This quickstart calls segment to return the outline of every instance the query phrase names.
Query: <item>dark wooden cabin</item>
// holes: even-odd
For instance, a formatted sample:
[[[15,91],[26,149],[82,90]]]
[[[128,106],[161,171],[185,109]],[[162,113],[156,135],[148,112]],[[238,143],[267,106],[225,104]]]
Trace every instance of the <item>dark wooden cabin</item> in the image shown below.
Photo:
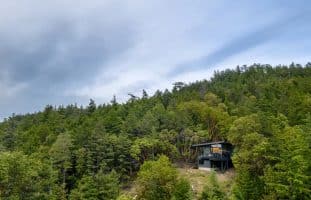
[[[219,169],[223,171],[231,167],[232,167],[232,162],[231,157],[233,149],[232,144],[229,143],[224,141],[217,141],[219,142],[214,142],[204,143],[192,145],[192,148],[195,148],[197,153],[197,158],[198,168],[201,169],[209,170],[214,168],[215,169]]]

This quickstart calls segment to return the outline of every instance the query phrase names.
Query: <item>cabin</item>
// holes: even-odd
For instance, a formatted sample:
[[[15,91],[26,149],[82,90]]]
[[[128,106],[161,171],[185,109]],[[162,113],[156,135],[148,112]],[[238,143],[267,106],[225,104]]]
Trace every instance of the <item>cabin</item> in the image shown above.
[[[223,171],[224,171],[232,167],[232,162],[231,157],[233,149],[233,145],[229,143],[224,141],[216,141],[218,142],[214,142],[204,143],[192,145],[192,148],[196,150],[197,154],[197,160],[198,168],[201,169],[206,170],[217,169]]]

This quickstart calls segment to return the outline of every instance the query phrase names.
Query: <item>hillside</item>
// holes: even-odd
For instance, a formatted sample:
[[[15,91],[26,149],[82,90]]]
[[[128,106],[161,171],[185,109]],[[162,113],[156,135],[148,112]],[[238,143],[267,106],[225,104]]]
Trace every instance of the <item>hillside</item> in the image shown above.
[[[212,173],[210,171],[206,171],[193,168],[189,166],[184,166],[182,167],[178,167],[177,169],[180,177],[183,178],[187,179],[189,182],[192,193],[192,196],[194,199],[198,199],[203,191],[204,191],[204,187],[209,181],[209,177]],[[221,186],[225,193],[231,193],[230,189],[233,183],[234,178],[235,174],[233,169],[231,169],[224,172],[216,172],[216,176],[217,180]],[[134,181],[133,183],[124,188],[121,192],[123,194],[130,196],[135,196],[135,195],[139,189],[135,183]]]
[[[205,80],[187,84],[179,82],[174,84],[172,90],[158,91],[151,96],[144,90],[141,97],[131,96],[126,103],[119,104],[114,97],[109,104],[98,105],[92,99],[87,107],[78,107],[76,104],[56,107],[48,105],[40,112],[22,115],[11,115],[0,124],[0,198],[7,199],[116,199],[120,193],[120,189],[142,178],[141,166],[147,164],[152,170],[153,161],[164,155],[172,162],[192,163],[196,159],[190,148],[192,144],[209,141],[227,140],[235,146],[233,160],[235,171],[234,179],[221,191],[225,194],[222,198],[255,199],[311,199],[311,62],[305,66],[294,64],[286,66],[257,65],[238,67],[234,70],[227,70],[215,73],[211,80]],[[181,169],[177,173],[193,183],[192,177],[199,176],[200,172]],[[165,198],[170,199],[173,194],[173,189],[165,193]]]

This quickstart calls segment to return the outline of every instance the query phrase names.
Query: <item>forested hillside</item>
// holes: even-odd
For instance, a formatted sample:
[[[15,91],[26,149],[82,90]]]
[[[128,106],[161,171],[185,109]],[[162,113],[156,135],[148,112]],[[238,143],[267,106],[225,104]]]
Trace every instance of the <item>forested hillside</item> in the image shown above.
[[[311,62],[305,66],[294,64],[283,66],[257,65],[238,67],[234,70],[227,70],[215,73],[211,80],[198,81],[191,84],[175,83],[172,90],[159,91],[149,96],[145,90],[139,98],[132,94],[126,103],[117,103],[115,96],[109,104],[98,105],[92,99],[87,107],[80,107],[73,105],[55,107],[48,104],[41,112],[23,115],[11,115],[0,124],[0,199],[130,199],[132,197],[120,194],[120,189],[130,184],[138,184],[137,199],[192,199],[191,188],[187,180],[179,177],[173,163],[190,163],[195,160],[190,146],[196,143],[210,141],[227,140],[235,146],[233,161],[236,175],[228,193],[222,191],[211,175],[211,186],[207,186],[202,194],[200,199],[311,199]]]

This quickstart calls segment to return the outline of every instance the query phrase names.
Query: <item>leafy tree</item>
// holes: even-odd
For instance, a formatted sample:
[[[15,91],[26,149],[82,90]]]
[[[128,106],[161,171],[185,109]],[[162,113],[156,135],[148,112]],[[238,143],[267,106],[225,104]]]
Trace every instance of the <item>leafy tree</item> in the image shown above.
[[[25,155],[20,152],[2,152],[0,155],[0,199],[56,199],[56,190],[57,192],[56,178],[55,174],[53,170],[49,165],[38,160],[32,157]]]
[[[0,122],[0,154],[7,153],[16,159],[16,166],[23,166],[35,177],[37,183],[43,186],[50,196],[38,197],[53,199],[58,193],[57,199],[66,199],[72,189],[79,192],[79,186],[96,185],[95,177],[99,172],[108,173],[114,169],[120,176],[120,181],[126,185],[136,174],[143,162],[156,159],[161,153],[167,156],[173,161],[186,162],[193,161],[195,154],[191,148],[192,144],[216,140],[226,140],[234,144],[233,162],[236,174],[232,191],[235,199],[310,199],[311,171],[310,157],[311,131],[311,64],[301,65],[293,63],[288,66],[276,66],[257,64],[250,66],[240,66],[235,69],[216,71],[210,80],[203,80],[188,84],[177,82],[171,90],[157,91],[152,95],[143,92],[141,99],[133,95],[127,102],[118,105],[115,96],[109,104],[97,105],[92,99],[87,107],[77,107],[76,104],[56,106],[47,105],[43,110],[35,113],[22,115],[13,115]],[[20,198],[15,196],[20,190],[11,185],[5,185],[0,190],[1,194],[14,194],[12,198]],[[3,174],[8,174],[2,183],[8,183],[16,177],[5,170],[11,169],[2,162]],[[43,193],[39,185],[31,184],[31,191],[25,192],[35,199],[33,191],[39,191],[38,195]],[[177,190],[153,186],[155,190],[161,188],[172,196]],[[23,177],[30,177],[22,171],[21,184],[32,183],[31,177],[24,182]],[[54,187],[54,177],[55,170],[58,175],[57,186]],[[30,169],[27,164],[38,165]],[[22,170],[22,167],[17,167],[16,170]],[[45,186],[51,183],[51,188]],[[187,185],[181,184],[181,189]],[[16,153],[23,155],[18,157]],[[40,172],[39,176],[34,172]],[[178,181],[173,184],[179,185]],[[13,193],[11,188],[15,188]]]
[[[162,154],[171,155],[171,157],[172,157],[177,154],[176,151],[175,146],[166,141],[162,141],[158,138],[150,137],[146,137],[142,138],[139,138],[135,140],[130,150],[131,156],[141,163],[142,163],[146,160],[150,159],[154,159],[157,155]]]
[[[239,195],[241,195],[246,199],[259,199],[263,195],[264,189],[264,183],[260,177],[263,176],[263,170],[268,160],[265,158],[269,144],[268,140],[264,136],[259,133],[261,126],[257,115],[249,115],[251,116],[242,117],[234,121],[232,126],[229,132],[229,138],[231,142],[235,145],[235,151],[233,157],[232,156],[233,162],[238,174],[236,178],[236,187],[238,187]]]
[[[221,101],[218,96],[210,92],[208,92],[204,97],[205,100],[209,106],[216,107],[220,102],[221,104]]]
[[[209,176],[208,184],[205,185],[202,193],[199,199],[202,200],[222,200],[226,199],[226,195],[225,194],[222,190],[217,180],[217,178],[215,172],[211,172]]]
[[[177,183],[177,171],[172,165],[169,160],[166,156],[160,156],[158,160],[154,161],[147,161],[142,165],[140,170],[138,176],[137,182],[139,187],[139,199],[154,200],[162,199],[165,200],[171,199],[175,188],[175,184]]]

